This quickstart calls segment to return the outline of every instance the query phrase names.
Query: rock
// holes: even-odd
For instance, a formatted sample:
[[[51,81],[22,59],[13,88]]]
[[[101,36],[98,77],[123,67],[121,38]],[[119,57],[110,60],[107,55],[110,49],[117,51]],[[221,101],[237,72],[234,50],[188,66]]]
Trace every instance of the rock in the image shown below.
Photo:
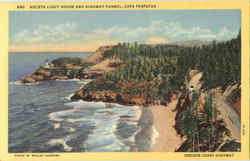
[[[190,80],[197,74],[200,72],[197,70],[193,70],[195,69],[191,70],[190,69],[189,76]]]
[[[85,79],[95,79],[103,77],[104,73],[105,72],[99,71],[91,71],[85,72],[85,71],[81,73],[83,74]]]
[[[75,65],[71,68],[74,70],[80,70],[82,67],[78,65]]]
[[[51,63],[50,66],[50,68],[54,68],[55,66],[55,65]]]
[[[122,104],[127,105],[145,105],[146,103],[146,99],[143,97],[135,96],[123,95],[119,93],[109,90],[90,90],[82,89],[75,92],[75,93],[71,98],[71,100],[77,100],[81,99],[87,101],[100,101],[114,103]]]
[[[53,76],[49,79],[54,80],[67,80],[69,78],[66,76],[60,76],[54,75],[56,76]]]
[[[83,67],[79,65],[68,64],[64,64],[64,68],[68,70],[79,70]]]
[[[46,77],[50,77],[51,75],[51,73],[47,71],[48,72],[44,72],[43,75]]]
[[[131,104],[141,105],[146,104],[146,99],[145,99],[141,97],[132,97],[130,100]]]
[[[32,78],[37,81],[41,81],[44,80],[44,76],[42,75],[37,75],[33,74],[32,76],[31,74],[31,78]]]
[[[70,98],[73,102],[74,100],[78,100],[82,99],[82,97],[76,93]]]
[[[40,68],[38,69],[37,69],[35,73],[38,75],[42,75],[46,77],[50,77],[51,75],[52,74],[48,71],[41,68]]]
[[[64,67],[67,69],[72,69],[73,65],[74,64],[64,64]]]
[[[35,79],[30,76],[27,76],[23,78],[22,83],[35,83],[37,81]]]

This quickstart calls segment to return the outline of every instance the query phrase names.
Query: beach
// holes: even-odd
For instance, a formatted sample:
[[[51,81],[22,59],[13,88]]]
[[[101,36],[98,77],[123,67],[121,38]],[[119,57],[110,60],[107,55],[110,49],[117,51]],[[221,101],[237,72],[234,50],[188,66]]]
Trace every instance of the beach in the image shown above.
[[[175,123],[175,118],[176,112],[172,112],[175,108],[178,101],[178,99],[175,99],[170,102],[167,106],[157,105],[150,106],[151,112],[152,110],[153,120],[153,128],[152,133],[155,133],[155,141],[151,148],[152,153],[153,152],[173,152],[181,146],[181,144],[185,141],[179,136],[178,136],[176,131],[174,127]]]

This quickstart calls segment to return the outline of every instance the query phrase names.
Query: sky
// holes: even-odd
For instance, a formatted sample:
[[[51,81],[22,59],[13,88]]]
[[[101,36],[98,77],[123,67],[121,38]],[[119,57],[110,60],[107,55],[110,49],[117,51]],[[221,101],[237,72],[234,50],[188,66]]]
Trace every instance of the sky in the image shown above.
[[[125,11],[9,11],[9,50],[12,51],[95,51],[99,46],[106,45],[111,45],[120,42],[135,42],[152,44],[159,43],[165,43],[190,40],[229,40],[236,37],[240,29],[240,10],[153,10],[133,10]]]

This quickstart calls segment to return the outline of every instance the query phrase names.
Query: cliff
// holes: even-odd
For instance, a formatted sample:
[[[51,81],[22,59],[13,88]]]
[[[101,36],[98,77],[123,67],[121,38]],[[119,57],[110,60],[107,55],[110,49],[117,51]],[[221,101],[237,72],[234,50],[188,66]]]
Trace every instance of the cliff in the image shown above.
[[[144,106],[157,105],[167,105],[172,103],[171,100],[172,96],[180,96],[177,101],[178,102],[174,111],[176,112],[175,121],[175,128],[180,136],[184,137],[185,143],[176,151],[221,151],[226,150],[239,151],[239,146],[235,139],[239,140],[238,136],[239,132],[237,127],[239,120],[232,108],[239,114],[240,112],[239,104],[240,96],[240,63],[239,59],[240,47],[240,39],[237,38],[227,42],[219,43],[215,43],[198,47],[159,45],[152,46],[135,43],[120,43],[114,46],[101,47],[94,53],[88,57],[83,59],[61,58],[58,60],[53,60],[50,68],[41,67],[32,74],[23,79],[24,83],[46,80],[67,79],[75,78],[82,79],[95,79],[74,93],[70,100],[98,101],[116,103],[127,105],[140,105]],[[228,120],[236,118],[237,125],[231,125]],[[224,51],[231,50],[232,44],[235,44],[233,52],[228,52],[224,53]],[[237,148],[228,146],[224,147],[228,143],[232,143]],[[231,102],[229,106],[227,98],[231,98]],[[215,70],[211,70],[211,66],[216,66]],[[217,94],[223,97],[223,101],[221,97],[216,98]],[[224,104],[221,107],[217,102]],[[232,115],[227,114],[228,109]],[[228,59],[233,56],[236,59]],[[225,54],[231,54],[226,57]]]
[[[103,79],[98,79],[100,80],[95,80],[91,82],[76,92],[75,93],[71,98],[72,100],[76,100],[81,99],[87,101],[98,101],[116,103],[127,105],[147,105],[149,99],[146,94],[147,93],[141,93],[140,95],[138,91],[143,90],[147,83],[135,84],[137,83],[131,84],[133,83],[117,83],[110,81],[106,81]],[[134,90],[136,89],[137,91]]]

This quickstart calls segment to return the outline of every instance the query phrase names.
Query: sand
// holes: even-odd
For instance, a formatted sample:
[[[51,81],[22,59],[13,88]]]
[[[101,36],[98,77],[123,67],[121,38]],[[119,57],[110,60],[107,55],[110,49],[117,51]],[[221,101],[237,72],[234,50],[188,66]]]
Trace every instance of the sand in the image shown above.
[[[109,72],[114,71],[118,68],[112,67],[110,67],[109,64],[113,62],[120,62],[120,60],[118,59],[112,59],[108,58],[100,62],[95,65],[91,66],[88,68],[86,69],[89,70],[102,70],[106,72]]]
[[[173,152],[181,146],[181,144],[185,141],[179,136],[178,136],[176,131],[174,127],[175,123],[175,118],[176,112],[173,112],[173,109],[175,109],[177,103],[177,99],[171,102],[168,106],[156,105],[150,107],[152,111],[153,115],[153,125],[156,130],[157,130],[158,134],[158,135],[155,139],[155,144],[152,145],[151,151],[154,152]]]
[[[97,63],[98,59],[102,57],[102,53],[104,52],[101,51],[96,51],[96,52],[90,55],[86,58],[84,58],[80,61],[83,63]]]

